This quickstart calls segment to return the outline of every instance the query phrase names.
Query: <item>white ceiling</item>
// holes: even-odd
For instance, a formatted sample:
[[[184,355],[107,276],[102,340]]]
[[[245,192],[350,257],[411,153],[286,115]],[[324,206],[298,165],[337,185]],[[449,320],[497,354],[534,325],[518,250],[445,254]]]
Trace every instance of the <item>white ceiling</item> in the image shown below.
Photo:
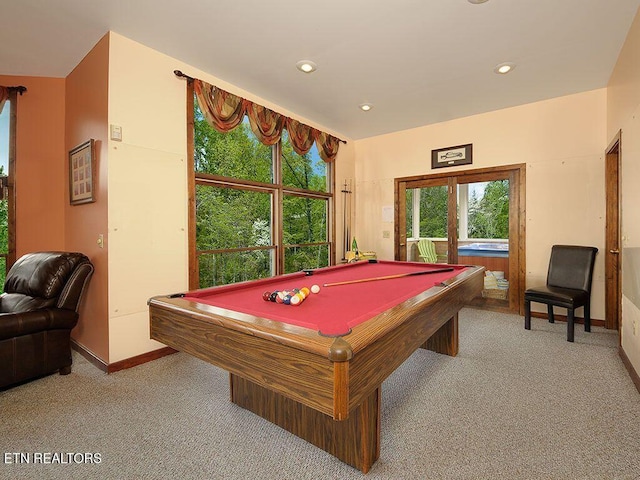
[[[640,5],[640,0],[491,0],[478,6],[463,0],[59,0],[0,0],[0,74],[57,77],[66,77],[96,43],[109,30],[182,61],[278,105],[343,137],[358,139],[574,93],[605,87],[632,21]],[[318,64],[318,71],[308,75],[296,70],[295,63],[306,58]],[[494,75],[494,65],[510,61],[518,65],[509,75]],[[375,107],[366,113],[359,110],[358,104],[370,101]]]

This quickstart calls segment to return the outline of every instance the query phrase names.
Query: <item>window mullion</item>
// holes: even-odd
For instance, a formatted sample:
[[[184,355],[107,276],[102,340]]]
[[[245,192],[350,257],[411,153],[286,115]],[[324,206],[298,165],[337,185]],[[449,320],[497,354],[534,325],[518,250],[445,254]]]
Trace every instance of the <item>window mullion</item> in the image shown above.
[[[278,275],[284,273],[284,255],[283,232],[283,196],[282,173],[282,151],[281,140],[272,147],[273,163],[273,182],[275,186],[273,197],[272,212],[272,228],[273,244],[276,245],[275,253],[274,266],[275,270],[274,274]]]

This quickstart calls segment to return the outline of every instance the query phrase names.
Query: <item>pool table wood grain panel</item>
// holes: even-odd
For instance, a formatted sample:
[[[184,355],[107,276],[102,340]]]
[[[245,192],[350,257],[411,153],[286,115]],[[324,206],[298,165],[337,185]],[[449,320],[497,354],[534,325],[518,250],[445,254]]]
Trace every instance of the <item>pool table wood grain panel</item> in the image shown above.
[[[231,374],[231,398],[233,403],[254,413],[335,456],[344,462],[366,473],[367,473],[380,454],[380,419],[381,401],[380,388],[375,389],[367,398],[351,411],[348,420],[338,421],[316,410],[247,380]]]
[[[437,301],[420,302],[402,312],[403,320],[396,328],[390,330],[383,336],[363,350],[357,353],[350,362],[350,400],[349,407],[352,408],[365,398],[373,388],[379,385],[415,351],[425,345],[447,351],[452,355],[457,354],[457,338],[457,313],[467,301],[474,297],[482,286],[483,278],[480,271],[466,282],[458,284],[439,294],[442,298]],[[430,344],[429,339],[436,337]],[[451,338],[455,333],[456,339]]]
[[[285,345],[274,348],[272,341],[219,326],[205,320],[177,314],[168,310],[155,308],[152,315],[151,328],[151,337],[180,351],[185,352],[226,370],[260,384],[267,385],[274,390],[331,416],[334,416],[334,365],[325,355],[321,356]]]

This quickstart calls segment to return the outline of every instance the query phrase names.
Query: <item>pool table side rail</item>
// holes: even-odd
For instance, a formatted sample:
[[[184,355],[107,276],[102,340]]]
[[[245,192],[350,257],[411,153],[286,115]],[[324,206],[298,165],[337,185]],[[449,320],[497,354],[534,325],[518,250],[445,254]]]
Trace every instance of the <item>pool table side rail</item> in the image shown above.
[[[179,312],[183,315],[195,318],[201,321],[272,341],[282,345],[287,345],[319,355],[327,357],[335,339],[318,335],[317,331],[264,318],[257,316],[206,304],[182,297],[166,296],[158,296],[151,298],[148,302],[150,313],[157,308],[163,308]]]
[[[407,318],[424,309],[429,303],[436,302],[442,299],[452,313],[449,317],[441,320],[442,324],[476,296],[481,295],[484,273],[484,267],[470,266],[467,269],[437,286],[432,287],[421,293],[376,316],[364,323],[353,327],[350,335],[343,337],[351,346],[354,356],[364,348],[379,339],[394,331],[405,322]],[[450,298],[455,291],[455,298]]]
[[[420,347],[426,347],[429,340],[438,337],[438,341],[446,341],[455,342],[454,356],[457,352],[458,333],[457,328],[457,314],[462,307],[481,292],[483,281],[483,269],[474,269],[463,279],[459,279],[435,294],[415,297],[413,301],[403,303],[401,308],[393,308],[375,320],[394,324],[395,328],[387,330],[382,336],[371,330],[362,334],[358,341],[364,344],[368,336],[368,347],[360,349],[354,348],[354,357],[349,363],[349,410],[360,403],[410,356]],[[355,328],[353,334],[359,335]]]
[[[275,348],[272,340],[235,329],[231,329],[195,315],[182,313],[157,303],[150,303],[150,328],[151,338],[223,369],[295,400],[328,415],[333,416],[336,408],[334,401],[335,392],[334,363],[328,359],[326,354],[320,355],[283,344]]]

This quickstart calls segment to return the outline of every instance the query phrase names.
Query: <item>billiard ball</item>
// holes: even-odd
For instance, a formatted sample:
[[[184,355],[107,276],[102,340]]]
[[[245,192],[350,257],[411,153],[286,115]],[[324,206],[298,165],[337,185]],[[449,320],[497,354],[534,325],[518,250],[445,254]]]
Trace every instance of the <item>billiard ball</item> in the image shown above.
[[[264,291],[262,298],[266,301],[270,301],[271,292],[267,291],[265,293]]]
[[[319,293],[320,289],[320,288],[317,284],[313,284],[315,285],[312,285],[310,290],[311,290],[312,293]]]

